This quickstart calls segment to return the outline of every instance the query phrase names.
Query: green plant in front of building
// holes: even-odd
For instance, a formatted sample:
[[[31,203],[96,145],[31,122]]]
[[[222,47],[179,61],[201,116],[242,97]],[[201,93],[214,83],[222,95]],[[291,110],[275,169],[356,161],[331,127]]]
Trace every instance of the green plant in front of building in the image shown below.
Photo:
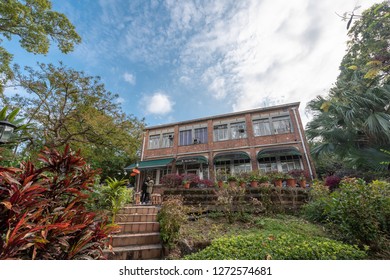
[[[186,222],[188,218],[187,215],[187,208],[183,204],[183,198],[180,196],[168,196],[162,203],[161,208],[159,212],[157,217],[160,224],[160,232],[162,240],[169,249],[175,243],[179,235],[180,228],[182,224]]]
[[[118,212],[124,205],[132,202],[132,189],[127,188],[128,183],[128,179],[124,179],[118,180],[119,179],[109,177],[105,181],[104,185],[95,184],[94,187],[93,194],[90,200],[90,205],[94,210],[99,211],[106,211],[108,215],[110,215],[113,223]]]
[[[390,183],[383,181],[375,181],[368,183],[361,179],[351,178],[341,180],[338,190],[329,194],[321,185],[314,184],[311,192],[315,192],[314,197],[312,194],[312,200],[304,208],[304,214],[309,220],[325,224],[332,232],[335,236],[344,241],[353,244],[358,244],[362,249],[365,245],[369,247],[369,253],[374,256],[389,258],[390,256]]]
[[[19,168],[0,167],[0,259],[37,259],[42,260],[99,259],[103,258],[102,250],[105,246],[109,234],[113,233],[118,228],[109,224],[105,217],[87,209],[87,199],[96,176],[96,171],[92,170],[83,158],[79,154],[72,151],[67,145],[62,153],[54,149],[45,149],[40,154],[39,159],[41,163],[40,168],[29,161],[21,163]]]

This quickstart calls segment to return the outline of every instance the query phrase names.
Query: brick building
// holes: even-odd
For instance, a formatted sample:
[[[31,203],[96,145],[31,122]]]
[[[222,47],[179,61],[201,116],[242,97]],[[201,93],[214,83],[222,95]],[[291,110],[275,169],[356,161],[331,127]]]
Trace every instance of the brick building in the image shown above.
[[[125,169],[130,170],[137,166],[141,173],[141,181],[147,174],[152,176],[158,185],[163,175],[170,173],[176,173],[180,174],[189,173],[197,174],[201,179],[215,180],[216,171],[222,170],[229,174],[234,174],[258,169],[265,172],[275,170],[286,172],[293,169],[305,169],[312,179],[316,175],[310,155],[298,109],[300,102],[294,103],[225,114],[157,126],[147,127],[144,132],[144,138],[140,162],[129,166]]]

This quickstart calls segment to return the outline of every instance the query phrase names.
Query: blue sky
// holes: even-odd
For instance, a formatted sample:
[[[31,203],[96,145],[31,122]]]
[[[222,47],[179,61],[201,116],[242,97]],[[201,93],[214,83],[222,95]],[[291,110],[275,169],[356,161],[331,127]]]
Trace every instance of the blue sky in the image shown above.
[[[305,111],[306,103],[319,94],[325,95],[336,79],[340,62],[345,53],[347,36],[346,22],[336,15],[351,11],[357,6],[362,6],[356,13],[382,1],[368,0],[293,0],[217,0],[213,1],[181,0],[53,0],[54,9],[65,14],[75,26],[83,41],[71,54],[61,54],[53,44],[47,56],[29,54],[16,46],[16,40],[4,44],[14,55],[14,63],[33,66],[37,61],[56,64],[61,61],[68,66],[92,76],[101,76],[107,90],[120,95],[117,102],[121,103],[124,112],[145,119],[147,125],[156,125],[265,106],[301,101],[300,113],[304,123],[311,119]],[[15,89],[7,89],[7,93],[12,95]]]

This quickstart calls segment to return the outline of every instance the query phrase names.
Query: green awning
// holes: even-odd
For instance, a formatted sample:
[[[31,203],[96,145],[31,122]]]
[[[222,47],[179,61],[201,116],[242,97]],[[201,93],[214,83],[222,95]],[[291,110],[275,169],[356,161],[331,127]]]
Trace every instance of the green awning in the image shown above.
[[[222,161],[235,160],[250,159],[249,155],[247,153],[239,151],[240,152],[235,152],[221,153],[214,156],[214,162]]]
[[[264,149],[260,151],[257,155],[257,157],[258,159],[268,157],[283,156],[287,156],[296,155],[300,156],[301,154],[296,148],[292,147],[288,148],[276,148]]]
[[[207,164],[208,162],[207,158],[203,156],[190,156],[186,157],[182,157],[177,159],[176,161],[176,165],[191,164],[200,164],[202,163]]]
[[[175,159],[173,158],[166,158],[164,159],[150,160],[138,162],[138,167],[136,163],[135,163],[125,168],[125,170],[129,170],[137,167],[139,169],[150,169],[154,168],[165,167],[169,164]]]

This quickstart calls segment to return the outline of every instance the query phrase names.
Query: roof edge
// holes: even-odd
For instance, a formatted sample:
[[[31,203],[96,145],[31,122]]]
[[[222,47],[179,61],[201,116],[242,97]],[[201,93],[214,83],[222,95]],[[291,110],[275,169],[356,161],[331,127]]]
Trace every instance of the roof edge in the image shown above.
[[[212,115],[207,117],[203,117],[189,120],[176,122],[164,124],[145,127],[144,131],[147,130],[155,129],[160,128],[177,125],[185,124],[195,122],[203,121],[211,119],[223,118],[237,115],[245,113],[250,113],[262,111],[267,111],[288,107],[292,107],[297,106],[298,108],[300,104],[299,100],[298,102],[289,103],[267,107],[260,107],[253,109],[246,110],[229,113],[217,115]]]

